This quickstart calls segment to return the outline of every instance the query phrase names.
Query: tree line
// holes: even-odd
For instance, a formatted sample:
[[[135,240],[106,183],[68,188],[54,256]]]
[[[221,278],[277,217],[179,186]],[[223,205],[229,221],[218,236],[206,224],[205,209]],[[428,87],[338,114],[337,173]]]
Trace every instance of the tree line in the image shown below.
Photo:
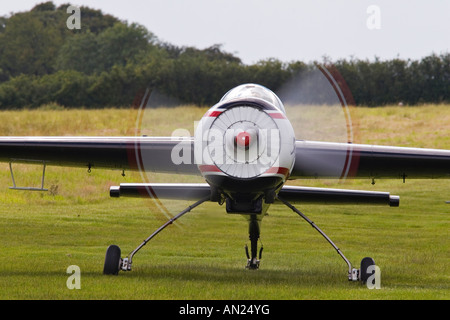
[[[248,82],[259,83],[275,91],[292,78],[317,69],[317,64],[332,65],[346,83],[356,105],[376,106],[401,103],[411,105],[426,103],[450,103],[450,53],[432,54],[419,60],[409,60],[395,59],[383,61],[379,59],[372,61],[356,59],[344,59],[332,62],[326,61],[305,63],[301,61],[282,62],[276,59],[267,59],[248,66],[236,56],[224,51],[220,45],[214,45],[208,48],[180,47],[160,41],[154,34],[141,25],[120,20],[103,12],[86,7],[81,7],[81,29],[70,30],[65,24],[69,16],[66,10],[69,4],[56,7],[51,1],[37,5],[29,11],[14,14],[9,17],[0,17],[0,109],[37,107],[46,104],[53,103],[66,107],[83,107],[88,108],[130,106],[136,103],[148,87],[185,103],[200,105],[211,105],[217,102],[225,92],[237,85]]]

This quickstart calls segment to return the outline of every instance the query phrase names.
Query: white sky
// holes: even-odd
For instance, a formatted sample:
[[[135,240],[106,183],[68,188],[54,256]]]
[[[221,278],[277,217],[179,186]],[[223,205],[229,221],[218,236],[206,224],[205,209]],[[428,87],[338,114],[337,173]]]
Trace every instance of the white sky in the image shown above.
[[[277,58],[285,62],[296,60],[307,62],[327,56],[333,60],[352,57],[371,60],[376,56],[382,59],[390,59],[395,57],[417,59],[435,53],[439,54],[449,52],[450,36],[450,1],[446,0],[315,0],[296,1],[291,0],[132,0],[53,0],[56,5],[67,3],[79,6],[84,5],[107,13],[126,21],[140,23],[162,40],[178,46],[192,46],[202,49],[215,44],[222,44],[225,50],[238,56],[245,63],[252,64],[262,59]],[[0,15],[8,15],[12,12],[25,11],[46,0],[19,0],[13,1],[1,0]],[[367,12],[370,5],[375,5],[379,10],[378,20],[371,20],[375,17],[373,11]],[[367,26],[368,20],[379,24],[379,29],[370,30]]]

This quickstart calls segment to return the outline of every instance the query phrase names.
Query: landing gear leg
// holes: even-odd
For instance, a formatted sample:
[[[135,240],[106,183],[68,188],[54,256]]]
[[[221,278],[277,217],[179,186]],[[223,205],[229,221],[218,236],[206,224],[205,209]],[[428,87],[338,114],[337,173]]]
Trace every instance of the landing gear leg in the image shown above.
[[[251,215],[249,223],[249,237],[251,250],[251,257],[249,254],[247,245],[245,248],[246,250],[247,259],[248,259],[246,268],[250,269],[255,270],[259,268],[260,260],[261,260],[263,247],[260,248],[259,255],[259,259],[257,258],[258,248],[258,242],[260,235],[260,221],[258,221],[255,215]]]
[[[117,257],[120,257],[120,248],[114,245],[110,246],[107,251],[107,254],[105,260],[104,274],[113,274],[117,275],[119,270],[127,271],[131,271],[132,260],[133,256],[155,236],[169,225],[182,216],[204,202],[210,200],[210,195],[198,201],[192,205],[188,207],[175,216],[169,220],[154,232],[126,257],[122,259],[118,259]],[[117,261],[120,264],[117,268]]]
[[[348,281],[360,281],[364,284],[369,276],[366,271],[370,265],[375,265],[373,259],[368,257],[363,259],[361,263],[361,269],[357,269],[353,268],[350,262],[328,236],[307,217],[301,212],[296,208],[288,202],[278,197],[278,199],[300,216],[306,221],[327,240],[333,247],[341,257],[347,264],[348,268]]]

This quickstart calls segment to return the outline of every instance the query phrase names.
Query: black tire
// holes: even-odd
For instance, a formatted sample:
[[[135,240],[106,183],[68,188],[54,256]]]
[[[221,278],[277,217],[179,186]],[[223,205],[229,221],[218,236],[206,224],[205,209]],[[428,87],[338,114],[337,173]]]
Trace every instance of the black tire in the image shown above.
[[[103,274],[108,275],[117,275],[119,271],[121,258],[121,251],[119,247],[115,245],[110,245],[107,250],[106,253],[104,267]]]
[[[360,275],[360,279],[363,284],[365,284],[370,276],[374,274],[375,272],[375,270],[372,271],[374,272],[368,272],[368,268],[373,265],[374,266],[375,266],[375,262],[372,258],[368,257],[364,257],[361,262]]]

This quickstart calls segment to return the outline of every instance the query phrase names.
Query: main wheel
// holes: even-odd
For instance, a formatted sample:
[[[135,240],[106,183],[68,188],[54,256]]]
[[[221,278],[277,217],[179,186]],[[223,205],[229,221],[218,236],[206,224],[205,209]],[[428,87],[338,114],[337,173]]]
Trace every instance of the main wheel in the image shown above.
[[[115,245],[110,245],[107,250],[106,253],[104,267],[103,274],[108,275],[117,275],[119,271],[120,267],[121,257],[121,251],[119,247]]]
[[[374,268],[373,271],[369,272],[369,267],[373,265],[374,266],[375,266],[375,262],[372,258],[368,257],[366,257],[362,259],[361,263],[360,274],[360,278],[361,282],[365,284],[370,276],[374,274],[375,272]]]

